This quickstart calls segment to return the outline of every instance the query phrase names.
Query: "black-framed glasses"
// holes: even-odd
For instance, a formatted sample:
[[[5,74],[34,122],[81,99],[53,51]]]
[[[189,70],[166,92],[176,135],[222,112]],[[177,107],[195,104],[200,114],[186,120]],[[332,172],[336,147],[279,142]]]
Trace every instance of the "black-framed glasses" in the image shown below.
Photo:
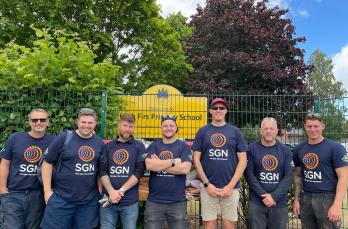
[[[306,115],[306,119],[315,119],[321,121],[322,121],[322,117],[319,113],[311,112]]]
[[[215,110],[225,110],[226,108],[222,106],[216,106],[218,107],[213,107],[210,109]]]
[[[31,122],[36,123],[41,122],[39,123],[43,123],[47,122],[48,119],[46,118],[34,118],[29,120],[31,120]]]

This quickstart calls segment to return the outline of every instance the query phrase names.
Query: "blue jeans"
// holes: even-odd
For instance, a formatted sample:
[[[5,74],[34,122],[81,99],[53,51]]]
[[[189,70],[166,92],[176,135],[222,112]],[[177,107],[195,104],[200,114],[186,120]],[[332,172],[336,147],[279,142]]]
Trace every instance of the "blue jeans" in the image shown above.
[[[249,201],[249,209],[248,207],[249,215],[249,228],[252,229],[286,229],[288,220],[288,208],[286,207],[282,207],[278,208],[274,207],[267,207],[263,205]]]
[[[119,215],[122,223],[122,228],[125,229],[136,229],[137,222],[139,209],[138,205],[138,201],[136,203],[128,206],[124,206],[110,205],[106,207],[100,207],[100,229],[115,229],[117,224],[118,219],[118,215]]]
[[[97,196],[92,200],[84,204],[77,204],[66,201],[54,192],[50,198],[49,198],[41,224],[41,228],[44,229],[90,229],[94,228],[98,225],[99,219],[99,205],[98,201],[100,196]]]
[[[163,203],[159,203],[148,201],[147,200],[144,214],[145,222],[145,229],[160,229],[164,227],[166,221],[169,229],[188,229],[188,219],[186,211],[187,211],[186,206],[186,202],[168,203],[169,204]]]
[[[42,190],[32,190],[30,191],[12,191],[9,193],[1,196],[1,212],[2,229],[35,229],[39,228],[40,223],[43,213],[45,207],[43,194]]]

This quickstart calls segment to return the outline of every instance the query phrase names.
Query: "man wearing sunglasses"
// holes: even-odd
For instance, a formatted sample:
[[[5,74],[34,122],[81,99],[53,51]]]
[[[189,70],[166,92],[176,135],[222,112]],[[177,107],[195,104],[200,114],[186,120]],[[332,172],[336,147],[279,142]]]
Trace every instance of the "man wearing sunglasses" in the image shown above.
[[[328,139],[323,136],[325,125],[321,116],[317,113],[309,113],[306,117],[304,123],[304,128],[307,134],[307,140],[296,146],[294,150],[294,162],[296,167],[294,179],[295,187],[294,214],[301,217],[302,228],[307,229],[323,228],[327,229],[340,228],[341,210],[342,202],[346,194],[348,178],[348,156],[344,147],[340,144],[334,141]]]
[[[155,229],[164,228],[165,222],[167,222],[169,229],[188,229],[188,224],[186,210],[185,185],[186,176],[190,171],[192,162],[190,149],[187,144],[175,138],[178,130],[175,116],[165,115],[162,118],[161,127],[163,138],[150,144],[147,150],[148,155],[145,161],[147,169],[150,170],[149,189],[149,194],[145,209],[144,218],[145,216],[145,229]]]
[[[44,215],[41,224],[41,229],[90,229],[96,227],[99,222],[99,205],[98,201],[100,197],[97,184],[97,180],[99,160],[104,146],[102,139],[95,135],[94,131],[97,124],[97,116],[95,110],[88,108],[83,108],[78,112],[77,125],[77,129],[72,132],[72,136],[69,144],[64,143],[68,133],[65,131],[60,133],[49,145],[44,154],[44,160],[42,164],[42,177],[46,207]],[[56,173],[54,177],[52,177],[53,166],[55,165],[59,158],[61,158],[61,165]]]
[[[216,227],[216,221],[219,208],[221,209],[223,228],[228,229],[234,228],[234,225],[238,218],[237,208],[239,201],[239,189],[240,185],[239,181],[246,167],[247,163],[246,147],[243,136],[238,128],[226,123],[225,118],[228,106],[227,102],[221,98],[216,98],[211,101],[209,112],[212,118],[212,122],[198,130],[193,143],[193,155],[195,168],[203,183],[201,190],[201,206],[202,218],[204,222],[204,228],[208,229],[212,229]]]
[[[0,151],[1,162],[0,165],[0,184],[1,206],[3,210],[3,214],[1,220],[3,224],[3,228],[11,228],[15,229],[20,228],[34,229],[39,228],[40,223],[43,213],[45,204],[41,185],[40,185],[36,175],[37,165],[45,150],[54,137],[46,134],[46,129],[48,125],[48,114],[45,110],[38,108],[34,108],[28,115],[30,131],[26,132],[18,132],[11,135],[4,145],[4,149]]]

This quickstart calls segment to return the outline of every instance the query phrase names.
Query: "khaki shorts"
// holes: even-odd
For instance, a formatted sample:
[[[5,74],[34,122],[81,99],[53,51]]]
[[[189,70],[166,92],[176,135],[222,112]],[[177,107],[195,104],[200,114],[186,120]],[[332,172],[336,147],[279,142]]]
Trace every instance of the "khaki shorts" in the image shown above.
[[[238,219],[238,214],[237,210],[239,202],[239,189],[233,189],[231,196],[227,198],[215,197],[209,196],[206,190],[206,188],[202,187],[200,192],[201,208],[201,214],[203,221],[210,221],[215,220],[217,219],[217,215],[221,212],[222,219],[228,220],[231,221],[237,221]]]

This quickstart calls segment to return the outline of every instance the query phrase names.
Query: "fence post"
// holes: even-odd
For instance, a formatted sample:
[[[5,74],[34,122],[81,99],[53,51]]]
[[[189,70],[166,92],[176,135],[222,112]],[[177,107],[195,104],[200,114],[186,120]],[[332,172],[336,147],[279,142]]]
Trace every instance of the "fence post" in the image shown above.
[[[318,97],[316,97],[314,103],[314,112],[319,113],[320,113],[320,98]]]
[[[100,136],[103,140],[105,136],[105,129],[106,115],[106,111],[107,97],[107,93],[108,92],[104,91],[102,93],[102,105],[101,103],[102,107],[101,114],[101,119],[100,124],[101,122],[100,131]]]

